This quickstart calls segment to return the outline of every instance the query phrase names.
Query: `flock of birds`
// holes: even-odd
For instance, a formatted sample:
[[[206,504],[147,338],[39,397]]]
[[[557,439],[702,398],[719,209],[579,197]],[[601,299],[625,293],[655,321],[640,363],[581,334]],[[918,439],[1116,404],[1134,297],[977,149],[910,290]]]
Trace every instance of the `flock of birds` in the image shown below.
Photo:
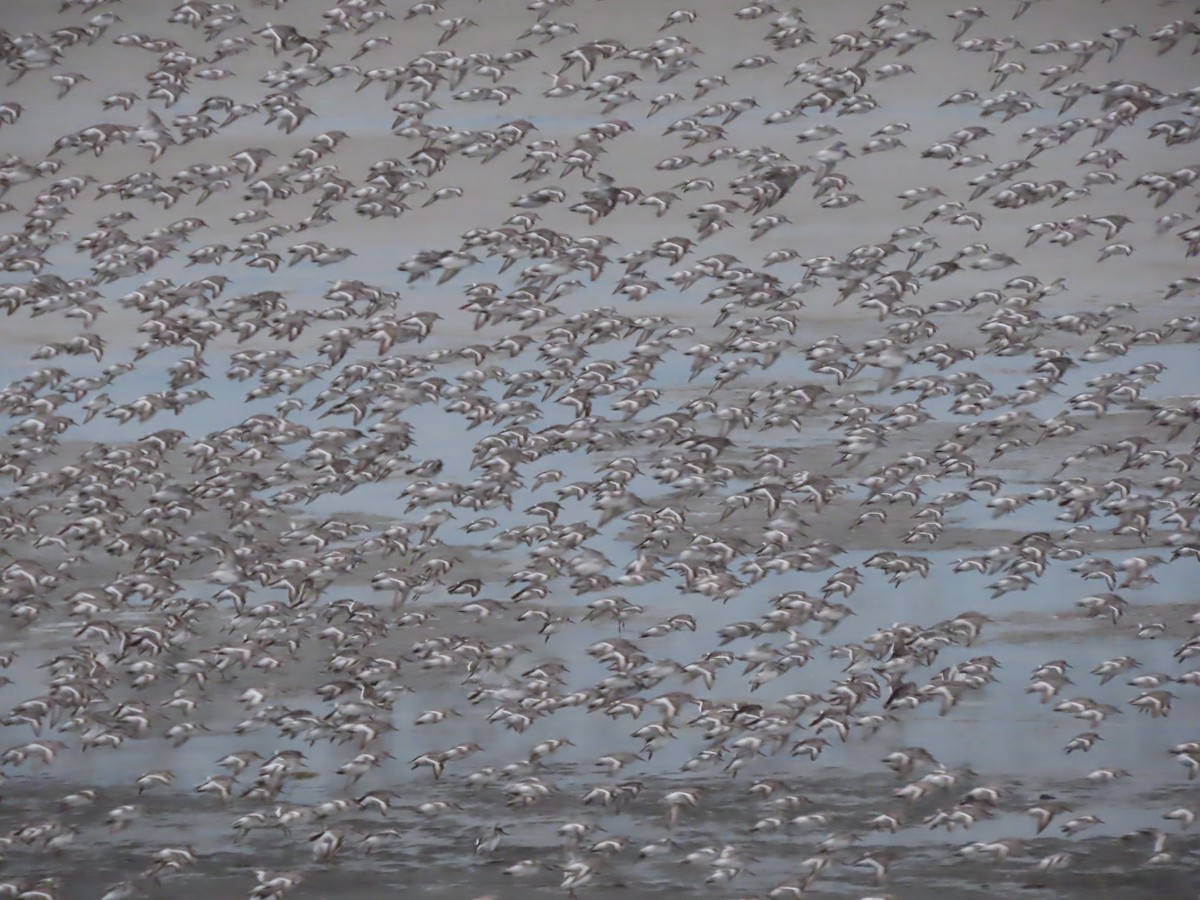
[[[1200,18],[1165,5],[1153,30],[1119,21],[1135,5],[999,0],[947,13],[921,1],[836,5],[857,27],[837,34],[824,26],[835,5],[596,3],[343,0],[337,4],[65,1],[30,32],[1,31],[0,148],[39,147],[0,159],[0,255],[7,431],[0,455],[0,597],[5,611],[0,898],[185,896],[214,878],[255,900],[326,894],[365,867],[380,888],[429,874],[450,893],[622,890],[763,898],[929,896],[949,879],[1070,896],[1195,896],[1200,734],[1171,738],[1200,711],[1200,609],[1185,586],[1200,558],[1200,401],[1163,361],[1200,340],[1197,210]],[[975,769],[975,733],[1005,682],[1020,682],[1013,754],[1025,768]],[[1023,620],[1058,658],[1018,671],[1004,637]],[[934,97],[903,87],[950,56],[975,74]],[[122,779],[90,777],[151,746],[166,765]],[[1132,78],[1138,53],[1180,77],[1159,87]],[[1134,729],[1144,753],[1104,757],[1113,729]],[[759,51],[718,68],[726,34],[754,40]],[[1076,775],[1039,782],[1040,760],[1065,754]],[[927,619],[912,598],[933,590],[957,611]],[[216,838],[187,827],[189,817],[223,817]],[[1072,291],[1100,267],[1111,294]],[[828,256],[853,216],[857,247]],[[1019,260],[1032,252],[1065,268],[1032,272]],[[199,781],[176,776],[194,759],[211,773]],[[1136,147],[1172,163],[1149,170]],[[1012,35],[1056,27],[1036,43]]]

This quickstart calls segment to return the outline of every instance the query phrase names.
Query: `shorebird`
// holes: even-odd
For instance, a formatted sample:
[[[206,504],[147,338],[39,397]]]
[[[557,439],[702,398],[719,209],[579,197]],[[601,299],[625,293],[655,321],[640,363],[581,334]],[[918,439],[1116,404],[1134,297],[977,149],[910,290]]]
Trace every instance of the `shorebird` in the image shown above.
[[[855,866],[899,892],[927,892],[927,874],[865,836],[922,829],[927,856],[999,864],[1027,852],[1039,883],[1096,867],[1098,817],[1069,809],[1105,811],[1119,780],[1165,796],[1200,773],[1200,746],[1164,737],[1193,713],[1198,620],[1171,592],[1197,557],[1194,477],[1200,416],[1178,362],[1200,337],[1195,276],[1162,273],[1198,252],[1195,90],[1125,77],[1182,70],[1194,22],[1155,20],[1138,4],[1098,4],[1086,28],[1021,1],[1006,28],[990,5],[936,12],[899,0],[862,12],[752,2],[727,10],[630,10],[620,29],[569,0],[536,0],[503,16],[419,0],[402,15],[372,0],[285,5],[258,19],[227,4],[189,3],[130,19],[85,0],[15,11],[0,40],[9,86],[0,110],[1,299],[9,351],[0,400],[8,440],[0,451],[0,589],[19,660],[2,678],[10,740],[0,758],[18,817],[5,839],[22,852],[9,892],[33,900],[83,889],[60,859],[110,828],[141,863],[106,890],[115,899],[216,871],[190,848],[149,843],[170,815],[217,815],[263,862],[295,856],[318,879],[358,851],[377,861],[432,827],[440,854],[537,885],[551,877],[569,895],[660,881],[676,894],[733,882],[767,898],[850,889]],[[945,720],[961,736],[976,719],[997,720],[1031,760],[1061,747],[1053,775],[1033,764],[1016,784],[988,749],[931,737]],[[1130,836],[1169,891],[1186,865],[1186,845],[1157,828]],[[1000,677],[1011,652],[998,620],[1056,646],[1018,687]],[[91,764],[171,745],[177,768],[97,780]],[[1023,809],[1037,832],[959,844],[942,834]],[[256,869],[244,888],[256,900],[282,900],[308,875]],[[787,828],[818,846],[777,885],[768,875]],[[1151,763],[1130,756],[1109,731],[1131,706]],[[392,757],[403,724],[439,735],[406,763]],[[819,808],[798,792],[789,764],[830,788]],[[980,576],[998,611],[954,605]],[[935,71],[946,82],[932,98],[904,88]],[[1196,813],[1186,804],[1157,813],[1186,832]],[[381,890],[395,885],[388,865],[368,866]],[[1118,885],[1129,861],[1114,855],[1104,871]],[[1088,731],[1052,735],[1067,715]]]

